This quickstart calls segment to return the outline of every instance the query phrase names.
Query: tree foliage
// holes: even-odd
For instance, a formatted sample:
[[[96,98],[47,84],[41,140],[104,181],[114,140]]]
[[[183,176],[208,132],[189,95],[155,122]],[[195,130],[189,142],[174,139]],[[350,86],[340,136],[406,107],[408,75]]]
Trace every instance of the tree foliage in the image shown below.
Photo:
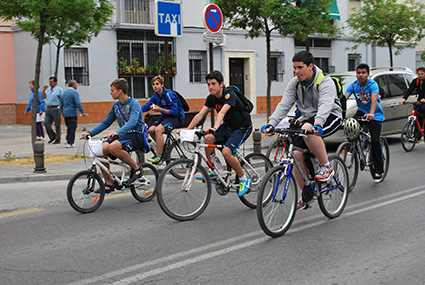
[[[351,14],[347,20],[348,26],[353,30],[351,42],[355,43],[351,49],[357,49],[360,43],[374,45],[380,47],[388,46],[390,57],[390,66],[393,66],[393,48],[395,48],[395,54],[398,55],[405,47],[414,47],[424,37],[425,21],[425,17],[422,15],[425,5],[414,0],[362,0],[362,6],[359,11]]]
[[[328,37],[337,34],[337,29],[331,23],[328,11],[332,0],[236,0],[232,1],[224,0],[214,0],[213,2],[222,9],[223,15],[230,27],[246,30],[247,37],[254,38],[264,35],[266,38],[267,60],[267,111],[268,117],[271,113],[270,106],[271,74],[271,57],[270,53],[271,41],[271,33],[276,32],[283,36],[294,36],[301,40],[305,41],[309,35],[320,34]]]

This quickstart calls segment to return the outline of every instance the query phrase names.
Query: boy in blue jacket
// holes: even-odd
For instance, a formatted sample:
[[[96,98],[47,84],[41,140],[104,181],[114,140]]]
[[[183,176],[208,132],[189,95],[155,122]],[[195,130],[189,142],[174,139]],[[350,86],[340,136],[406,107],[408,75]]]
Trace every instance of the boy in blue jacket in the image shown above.
[[[142,169],[131,157],[129,153],[134,150],[143,150],[144,145],[141,132],[143,125],[143,115],[138,101],[132,98],[127,95],[128,87],[127,81],[123,78],[115,79],[111,84],[111,95],[114,100],[118,100],[113,105],[104,121],[89,131],[82,134],[83,138],[88,135],[93,136],[105,130],[116,120],[120,127],[116,132],[112,131],[107,134],[107,140],[102,144],[103,157],[108,156],[113,159],[118,158],[128,164],[131,168],[130,176],[126,183],[130,184],[142,176]],[[105,189],[107,193],[113,192],[114,188],[110,176],[102,170],[103,176],[105,180]],[[108,163],[107,167],[110,168]]]
[[[161,118],[156,121],[150,126],[149,131],[152,131],[151,136],[156,143],[156,155],[148,160],[153,163],[157,163],[161,160],[160,156],[164,145],[164,140],[163,135],[165,132],[169,133],[175,128],[179,128],[184,120],[184,111],[176,94],[171,90],[164,87],[164,78],[159,75],[154,77],[151,81],[154,93],[148,102],[141,107],[143,113],[150,110],[161,113]]]

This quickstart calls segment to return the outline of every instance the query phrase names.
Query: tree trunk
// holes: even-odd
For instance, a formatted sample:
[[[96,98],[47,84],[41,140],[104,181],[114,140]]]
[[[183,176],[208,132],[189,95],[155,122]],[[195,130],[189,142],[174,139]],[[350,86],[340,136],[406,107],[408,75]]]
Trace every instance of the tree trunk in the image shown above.
[[[58,78],[59,59],[60,57],[60,49],[62,48],[61,43],[61,39],[59,39],[57,46],[56,56],[56,60],[54,76],[57,78]]]
[[[267,99],[267,120],[268,120],[271,114],[271,83],[272,85],[271,78],[271,52],[270,54],[271,48],[271,32],[267,24],[267,20],[265,19],[264,18],[265,26],[266,44],[266,48],[267,68],[267,89],[266,93]]]
[[[393,67],[393,58],[392,47],[391,43],[388,43],[390,58],[390,67]]]

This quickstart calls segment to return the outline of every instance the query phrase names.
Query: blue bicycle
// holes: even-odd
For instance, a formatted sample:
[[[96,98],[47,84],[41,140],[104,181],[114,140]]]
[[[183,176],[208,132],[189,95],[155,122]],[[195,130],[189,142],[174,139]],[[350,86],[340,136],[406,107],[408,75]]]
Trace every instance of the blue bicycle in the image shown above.
[[[320,208],[324,215],[330,218],[337,218],[343,211],[347,202],[348,196],[349,179],[347,169],[342,159],[335,155],[330,155],[329,160],[335,173],[333,177],[327,182],[319,182],[314,179],[318,163],[314,155],[309,150],[304,153],[309,171],[308,176],[303,172],[300,163],[294,154],[294,148],[293,141],[296,136],[304,136],[313,134],[313,131],[297,129],[276,129],[275,133],[284,136],[286,140],[289,144],[287,156],[282,156],[279,165],[269,170],[263,179],[257,198],[257,215],[260,225],[264,232],[270,236],[275,237],[282,236],[290,227],[294,221],[297,205],[298,196],[297,185],[293,172],[294,165],[298,169],[302,176],[305,183],[311,190],[313,197],[312,201],[317,200]]]

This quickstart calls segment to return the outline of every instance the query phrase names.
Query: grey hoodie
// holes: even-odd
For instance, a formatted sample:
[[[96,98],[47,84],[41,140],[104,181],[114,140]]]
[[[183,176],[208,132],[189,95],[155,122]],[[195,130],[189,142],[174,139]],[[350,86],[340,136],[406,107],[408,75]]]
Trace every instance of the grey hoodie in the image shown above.
[[[327,118],[330,114],[334,114],[337,118],[342,118],[342,110],[339,104],[334,103],[338,100],[335,84],[328,74],[323,78],[317,88],[316,83],[317,76],[323,71],[318,67],[314,65],[314,78],[306,89],[304,83],[297,84],[298,80],[297,77],[292,78],[289,83],[280,102],[271,116],[269,122],[274,128],[287,115],[290,109],[298,99],[297,103],[304,120],[305,119],[315,116],[315,125],[317,124],[323,127]]]

